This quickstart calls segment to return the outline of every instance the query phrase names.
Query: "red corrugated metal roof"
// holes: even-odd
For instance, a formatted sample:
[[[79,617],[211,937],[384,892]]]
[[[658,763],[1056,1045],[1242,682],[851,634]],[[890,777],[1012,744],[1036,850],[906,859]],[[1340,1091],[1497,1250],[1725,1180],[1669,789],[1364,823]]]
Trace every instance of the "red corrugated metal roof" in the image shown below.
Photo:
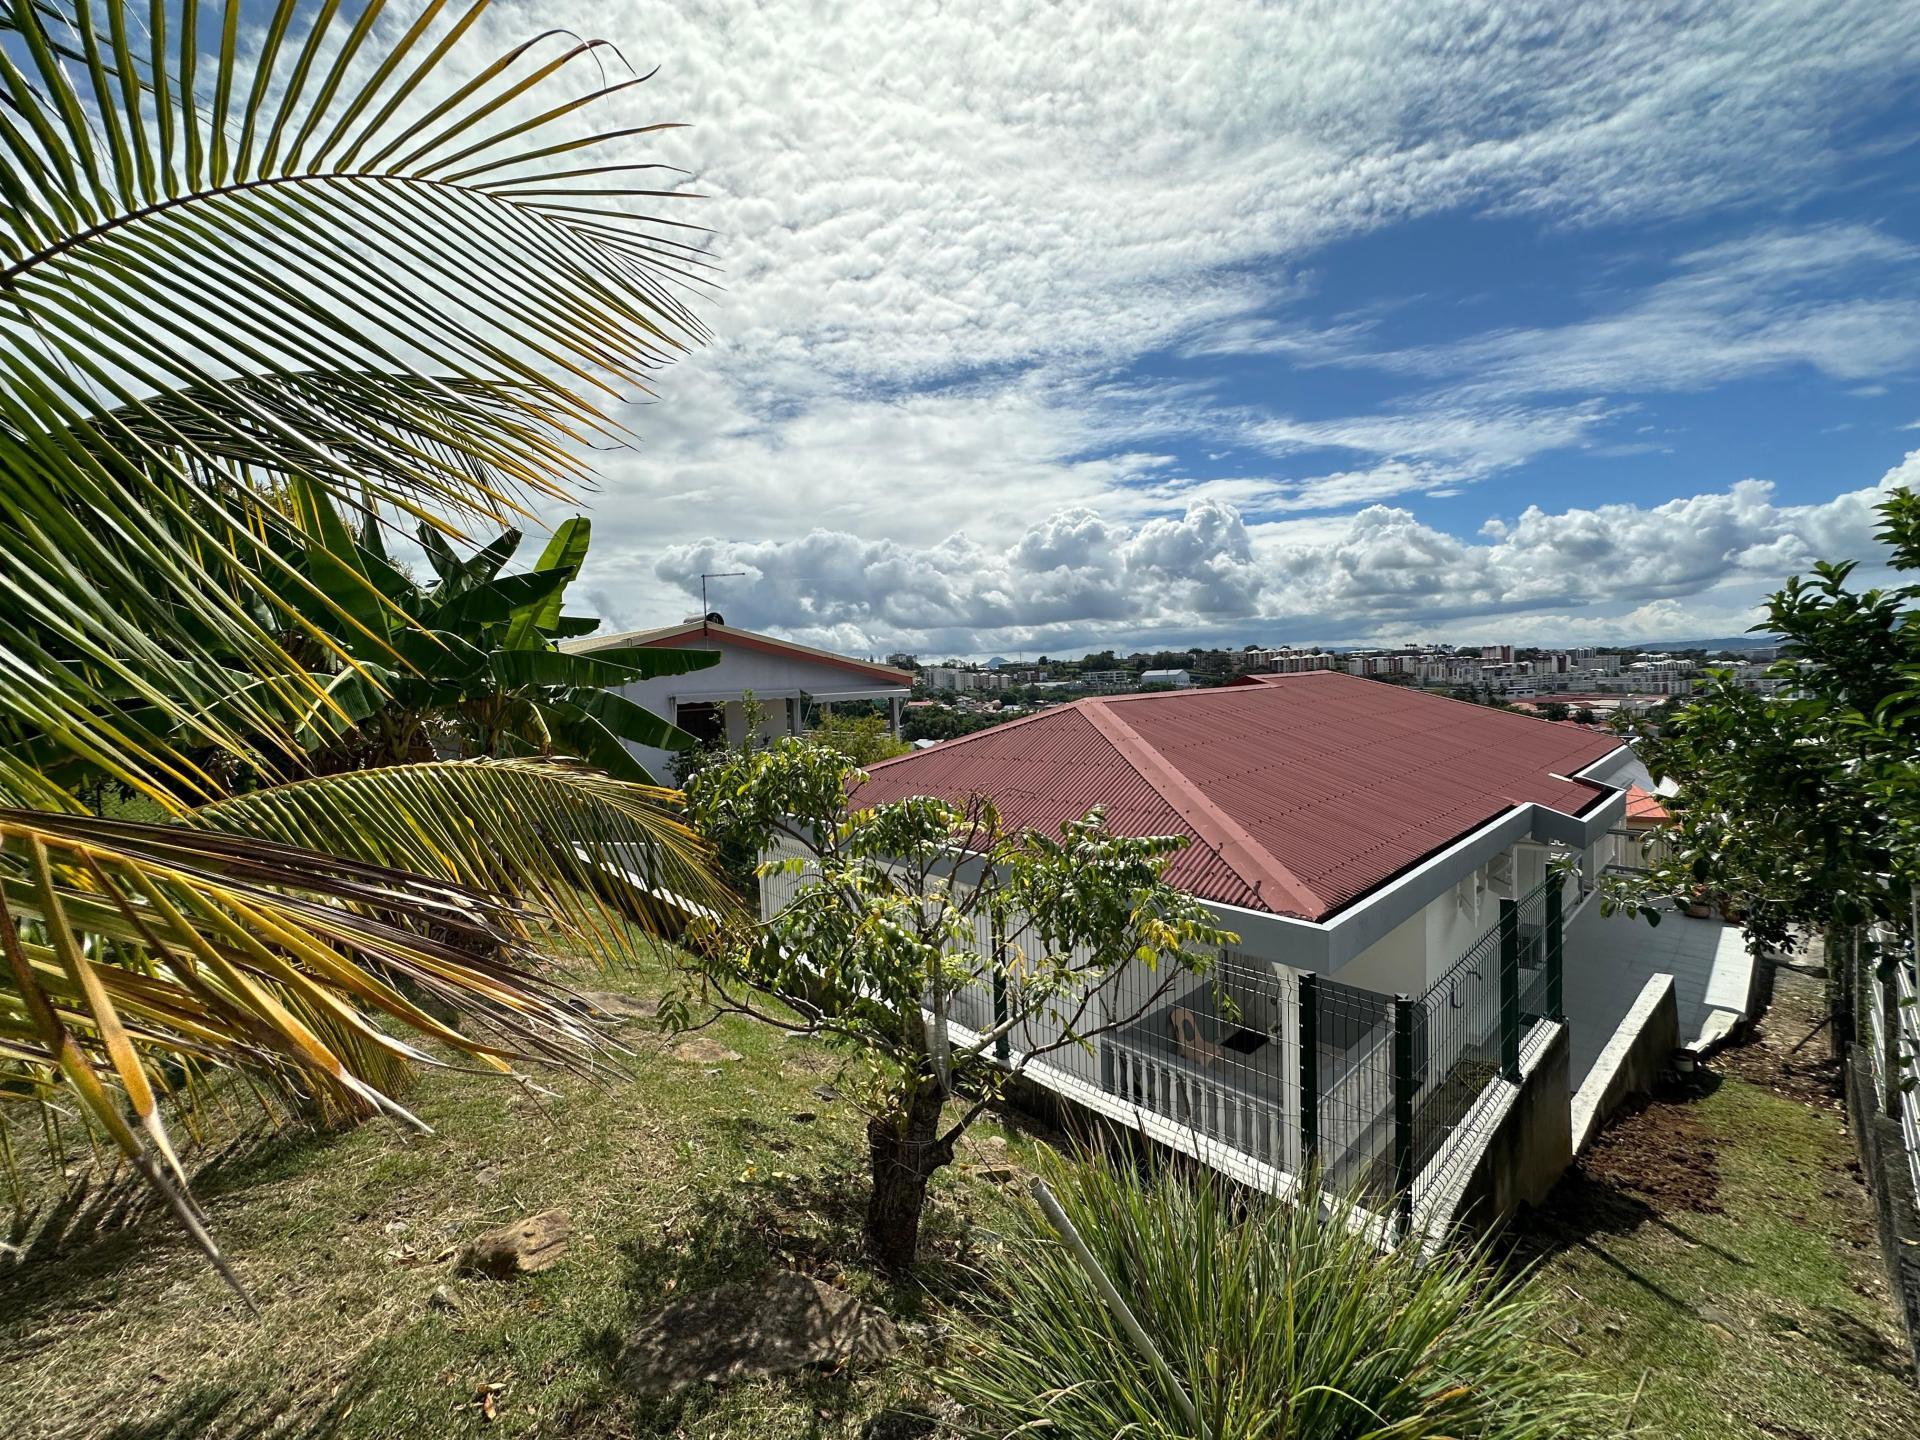
[[[1388,684],[1325,671],[1254,677],[1214,690],[1085,699],[874,766],[855,802],[869,805],[923,793],[962,801],[975,792],[992,796],[1009,822],[1050,832],[1099,803],[1123,834],[1185,834],[1193,843],[1173,860],[1168,878],[1205,899],[1319,920],[1518,804],[1532,802],[1575,816],[1611,791],[1597,784],[1566,778],[1619,747],[1617,739]]]
[[[1637,785],[1630,785],[1627,790],[1626,817],[1629,821],[1664,822],[1671,818],[1670,813],[1660,798]]]

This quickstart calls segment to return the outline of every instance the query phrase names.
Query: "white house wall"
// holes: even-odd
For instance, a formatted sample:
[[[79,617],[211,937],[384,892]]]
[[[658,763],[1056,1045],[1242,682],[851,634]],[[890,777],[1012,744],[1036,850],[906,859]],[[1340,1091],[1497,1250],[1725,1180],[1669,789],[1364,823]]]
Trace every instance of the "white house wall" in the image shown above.
[[[875,699],[906,694],[905,689],[862,679],[847,669],[794,656],[769,653],[711,638],[694,638],[673,649],[718,650],[722,658],[716,666],[682,675],[661,676],[620,687],[616,693],[672,722],[677,703],[726,703],[727,739],[737,745],[745,738],[744,713],[738,699],[750,690],[768,710],[761,737],[768,740],[792,732],[787,702],[801,695],[833,694],[870,688]],[[671,783],[673,757],[669,751],[629,744],[627,749],[663,783]]]

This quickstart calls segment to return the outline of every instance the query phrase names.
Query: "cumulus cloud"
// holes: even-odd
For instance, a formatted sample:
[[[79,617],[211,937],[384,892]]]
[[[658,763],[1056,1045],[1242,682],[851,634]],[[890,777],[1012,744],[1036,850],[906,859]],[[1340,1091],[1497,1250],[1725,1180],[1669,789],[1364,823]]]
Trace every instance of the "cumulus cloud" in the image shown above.
[[[1005,547],[985,546],[957,534],[934,546],[912,547],[819,529],[798,540],[742,544],[713,540],[671,548],[656,564],[658,578],[695,594],[700,571],[746,569],[727,611],[730,619],[867,652],[899,647],[968,653],[1048,649],[1177,634],[1246,640],[1266,629],[1272,639],[1324,641],[1451,635],[1489,624],[1509,635],[1543,631],[1565,638],[1671,638],[1745,628],[1759,596],[1815,557],[1879,559],[1873,504],[1891,487],[1920,477],[1920,450],[1877,484],[1813,505],[1782,505],[1761,480],[1649,507],[1619,504],[1549,513],[1535,506],[1466,540],[1424,523],[1404,508],[1373,504],[1342,520],[1248,525],[1235,507],[1213,500],[1129,527],[1080,507],[1045,517]]]
[[[1783,209],[1827,185],[1842,118],[1897,94],[1920,38],[1920,9],[1865,0],[1757,0],[1737,6],[1495,0],[1439,10],[1422,0],[1275,8],[1238,0],[1133,13],[1108,5],[990,0],[959,7],[852,0],[826,16],[799,2],[570,0],[565,24],[616,39],[655,79],[613,100],[608,123],[693,122],[644,142],[706,198],[673,214],[711,227],[724,290],[704,307],[715,343],[662,378],[662,403],[629,414],[641,447],[603,454],[587,588],[610,620],[635,626],[686,612],[699,570],[751,570],[713,594],[728,615],[857,650],[897,642],[975,651],[1056,635],[1234,634],[1295,619],[1332,637],[1432,617],[1567,612],[1615,567],[1643,605],[1663,598],[1625,556],[1634,544],[1670,545],[1693,597],[1815,545],[1828,521],[1731,489],[1692,500],[1717,539],[1659,535],[1696,520],[1608,507],[1508,520],[1511,533],[1456,537],[1415,514],[1422,501],[1559,451],[1598,448],[1641,387],[1690,388],[1799,363],[1851,381],[1915,360],[1913,295],[1893,284],[1850,297],[1837,277],[1914,265],[1869,226],[1761,227],[1748,241],[1695,249],[1641,290],[1601,294],[1593,319],[1394,351],[1366,313],[1312,326],[1288,317],[1322,248],[1410,220],[1466,210],[1521,216],[1543,228],[1688,219],[1765,194]],[[1215,360],[1244,352],[1304,365],[1368,365],[1416,393],[1330,415],[1273,395],[1227,403],[1204,384],[1116,382],[1146,355]],[[502,48],[556,22],[551,6],[504,0],[480,23]],[[1246,474],[1193,473],[1196,450],[1254,456]]]

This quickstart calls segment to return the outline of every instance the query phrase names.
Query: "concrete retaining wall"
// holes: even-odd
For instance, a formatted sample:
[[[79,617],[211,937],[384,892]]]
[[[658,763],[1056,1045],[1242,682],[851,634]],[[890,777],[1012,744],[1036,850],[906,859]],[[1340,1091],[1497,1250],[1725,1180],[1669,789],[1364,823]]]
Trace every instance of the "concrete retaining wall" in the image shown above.
[[[1661,973],[1650,978],[1595,1062],[1584,1084],[1571,1102],[1572,1153],[1579,1154],[1626,1099],[1637,1093],[1651,1093],[1680,1045],[1678,1011],[1674,977]]]
[[[1496,1120],[1491,1135],[1463,1185],[1447,1222],[1436,1228],[1429,1222],[1429,1236],[1458,1227],[1484,1233],[1499,1228],[1523,1205],[1539,1205],[1572,1161],[1569,1083],[1569,1048],[1566,1027],[1555,1025],[1545,1043],[1523,1058],[1521,1081]]]
[[[1898,1123],[1879,1112],[1869,1050],[1858,1042],[1850,1048],[1845,1068],[1849,1116],[1875,1204],[1878,1235],[1896,1306],[1905,1324],[1916,1379],[1920,1381],[1920,1217]]]

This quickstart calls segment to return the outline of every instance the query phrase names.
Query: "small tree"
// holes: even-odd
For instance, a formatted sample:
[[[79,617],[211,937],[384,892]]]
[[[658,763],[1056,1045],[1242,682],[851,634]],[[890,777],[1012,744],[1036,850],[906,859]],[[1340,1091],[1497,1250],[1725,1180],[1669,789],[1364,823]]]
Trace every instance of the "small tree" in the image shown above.
[[[1640,737],[1649,768],[1681,785],[1659,865],[1638,883],[1616,882],[1616,903],[1709,888],[1722,894],[1754,942],[1784,948],[1796,932],[1900,918],[1912,903],[1908,887],[1920,879],[1920,811],[1914,783],[1920,737],[1920,583],[1859,591],[1850,584],[1854,565],[1819,563],[1811,577],[1793,577],[1771,599],[1763,629],[1784,638],[1783,657],[1771,673],[1784,682],[1784,694],[1765,698],[1717,670],[1699,693],[1674,706]],[[1920,572],[1920,499],[1901,489],[1882,502],[1882,537],[1897,571]]]
[[[876,713],[859,714],[829,713],[821,716],[809,734],[811,740],[839,752],[857,765],[868,765],[909,753],[913,747],[892,734],[887,716]]]
[[[679,997],[666,1010],[669,1023],[686,1026],[696,1006],[745,1015],[794,1033],[816,1034],[848,1050],[858,1061],[857,1095],[865,1108],[872,1187],[865,1232],[869,1252],[890,1271],[912,1264],[930,1178],[953,1159],[956,1142],[1014,1075],[1035,1059],[1134,1021],[1234,935],[1211,924],[1201,904],[1164,881],[1164,866],[1185,838],[1115,835],[1098,809],[1064,826],[1059,840],[1007,826],[992,803],[978,796],[962,807],[926,796],[858,810],[847,799],[865,777],[836,751],[788,738],[759,753],[728,755],[689,779],[688,804],[695,821],[722,849],[746,848],[764,856],[760,874],[801,877],[792,899],[766,923],[699,936],[695,994]],[[953,999],[967,991],[988,999],[984,1029],[959,1031],[947,1019]],[[1150,979],[1121,1003],[1100,984],[1135,963]]]

